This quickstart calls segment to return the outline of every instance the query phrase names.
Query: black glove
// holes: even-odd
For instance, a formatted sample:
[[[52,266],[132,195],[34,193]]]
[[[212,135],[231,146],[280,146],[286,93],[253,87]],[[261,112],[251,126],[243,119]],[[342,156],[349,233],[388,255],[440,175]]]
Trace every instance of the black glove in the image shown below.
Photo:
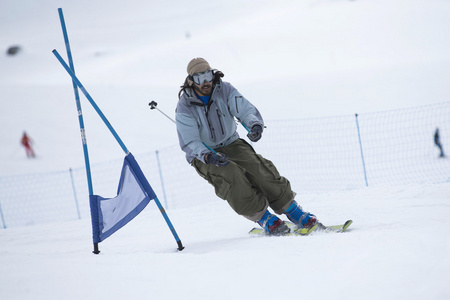
[[[259,141],[262,135],[262,131],[263,131],[262,127],[259,125],[254,125],[251,130],[248,134],[247,136],[252,142],[256,142]]]
[[[230,162],[229,158],[224,154],[220,153],[209,153],[205,155],[205,160],[208,164],[212,164],[217,166],[218,167],[222,167],[228,165]]]

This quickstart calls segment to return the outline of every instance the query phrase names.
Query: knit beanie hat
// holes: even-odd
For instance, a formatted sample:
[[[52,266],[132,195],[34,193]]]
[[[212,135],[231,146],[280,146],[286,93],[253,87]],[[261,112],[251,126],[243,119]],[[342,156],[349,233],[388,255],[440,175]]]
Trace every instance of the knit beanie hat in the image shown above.
[[[197,73],[204,72],[212,68],[210,66],[209,64],[205,59],[201,58],[193,58],[189,63],[187,67],[187,71],[190,76],[191,76]]]

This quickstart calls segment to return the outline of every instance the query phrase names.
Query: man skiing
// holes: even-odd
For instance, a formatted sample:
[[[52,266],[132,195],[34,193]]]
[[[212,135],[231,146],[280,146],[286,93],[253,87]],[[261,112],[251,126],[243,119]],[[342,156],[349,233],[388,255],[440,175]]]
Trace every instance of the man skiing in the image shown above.
[[[253,105],[229,83],[222,81],[223,73],[210,67],[209,63],[203,58],[193,58],[187,66],[188,75],[179,93],[179,99],[176,110],[176,122],[180,146],[185,153],[187,161],[195,168],[199,175],[213,185],[217,196],[227,201],[234,211],[252,221],[257,222],[269,235],[282,235],[290,232],[289,228],[280,218],[268,211],[269,206],[276,214],[284,214],[300,228],[312,228],[318,221],[316,216],[303,210],[294,199],[296,194],[291,189],[289,181],[284,177],[280,175],[273,163],[255,152],[252,146],[244,140],[239,138],[235,118],[249,129],[248,137],[252,142],[256,142],[261,138],[264,126],[264,122],[257,108]]]
[[[434,138],[434,142],[437,147],[439,148],[440,152],[440,153],[439,157],[444,158],[442,157],[446,157],[445,156],[442,145],[440,141],[440,139],[439,128],[437,128],[435,132]]]
[[[21,139],[21,143],[24,147],[26,152],[27,157],[30,158],[30,157],[33,158],[35,157],[34,149],[33,151],[31,144],[32,144],[32,141],[30,137],[24,132],[22,137]]]

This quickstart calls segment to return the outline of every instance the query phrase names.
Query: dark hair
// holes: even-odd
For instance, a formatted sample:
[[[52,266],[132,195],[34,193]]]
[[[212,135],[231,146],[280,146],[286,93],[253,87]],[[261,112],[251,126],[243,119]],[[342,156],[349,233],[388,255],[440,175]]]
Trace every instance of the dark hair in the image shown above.
[[[187,91],[185,90],[191,88],[192,88],[193,84],[194,84],[192,80],[192,76],[188,75],[186,78],[183,85],[181,87],[180,85],[180,90],[178,94],[178,98],[181,98],[182,93]],[[220,82],[220,78],[224,77],[224,73],[220,71],[216,70],[213,70],[214,77],[213,80],[213,85],[214,85]]]

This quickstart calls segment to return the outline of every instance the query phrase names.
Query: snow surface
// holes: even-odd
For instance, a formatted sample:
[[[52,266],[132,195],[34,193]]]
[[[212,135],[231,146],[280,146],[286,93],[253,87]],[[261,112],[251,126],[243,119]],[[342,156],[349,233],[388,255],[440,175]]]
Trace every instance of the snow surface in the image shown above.
[[[157,112],[148,110],[148,102],[156,100],[159,108],[173,116],[178,90],[184,79],[186,63],[193,57],[204,57],[260,109],[266,120],[290,119],[370,112],[449,101],[450,59],[450,2],[443,0],[382,0],[228,1],[223,3],[198,1],[107,1],[1,0],[0,5],[0,44],[4,52],[0,56],[0,94],[3,100],[0,115],[0,176],[53,171],[83,166],[83,156],[71,81],[51,52],[54,48],[66,58],[57,9],[63,8],[78,76],[129,148],[139,154],[178,143],[172,123]],[[253,224],[236,214],[222,201],[169,210],[169,215],[186,249],[178,253],[173,238],[153,202],[134,220],[100,245],[101,255],[93,255],[89,219],[0,230],[0,299],[7,299],[238,299],[303,298],[330,299],[449,299],[450,252],[449,243],[450,183],[370,188],[359,190],[303,194],[300,203],[326,224],[336,224],[350,218],[355,221],[347,234],[319,234],[307,237],[256,238],[247,235]],[[123,153],[83,96],[82,102],[92,163],[123,157]],[[18,140],[25,129],[35,141],[37,160],[27,160]],[[6,56],[6,48],[19,44],[23,50],[16,56]]]

